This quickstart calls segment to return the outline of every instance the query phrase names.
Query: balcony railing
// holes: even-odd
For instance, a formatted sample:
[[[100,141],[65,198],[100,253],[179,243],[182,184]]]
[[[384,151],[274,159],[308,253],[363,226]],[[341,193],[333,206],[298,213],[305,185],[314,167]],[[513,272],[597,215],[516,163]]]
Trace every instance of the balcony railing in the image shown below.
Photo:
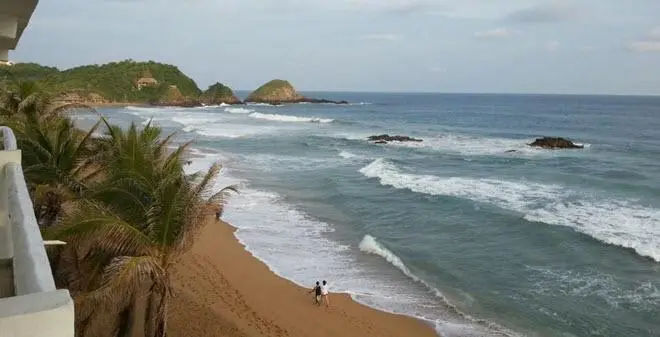
[[[39,227],[34,212],[21,165],[21,154],[12,130],[7,127],[0,127],[4,146],[0,152],[0,298],[0,337],[37,337],[41,336],[58,337],[74,337],[74,304],[67,289],[56,290],[55,284]]]

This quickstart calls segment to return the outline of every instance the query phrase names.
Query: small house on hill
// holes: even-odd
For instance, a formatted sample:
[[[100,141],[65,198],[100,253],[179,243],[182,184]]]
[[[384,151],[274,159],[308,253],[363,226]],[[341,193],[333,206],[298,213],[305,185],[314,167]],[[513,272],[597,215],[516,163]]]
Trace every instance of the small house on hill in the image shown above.
[[[145,71],[141,78],[137,79],[135,83],[136,86],[138,90],[140,90],[144,87],[153,87],[158,85],[159,83],[151,74],[149,71]]]

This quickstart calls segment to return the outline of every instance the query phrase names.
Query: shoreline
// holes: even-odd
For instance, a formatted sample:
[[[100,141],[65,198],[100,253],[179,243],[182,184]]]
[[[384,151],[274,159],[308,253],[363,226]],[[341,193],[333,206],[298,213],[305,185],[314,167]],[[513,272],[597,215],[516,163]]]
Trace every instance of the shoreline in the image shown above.
[[[313,295],[308,293],[316,280],[310,280],[310,289],[306,289],[276,274],[265,264],[250,253],[235,235],[237,229],[226,222],[217,220],[209,214],[191,250],[178,259],[171,272],[174,291],[168,326],[168,336],[221,336],[226,337],[269,336],[311,337],[332,336],[394,336],[439,337],[437,333],[429,323],[413,317],[385,312],[356,302],[348,293],[330,293],[330,308],[318,307],[313,304]]]

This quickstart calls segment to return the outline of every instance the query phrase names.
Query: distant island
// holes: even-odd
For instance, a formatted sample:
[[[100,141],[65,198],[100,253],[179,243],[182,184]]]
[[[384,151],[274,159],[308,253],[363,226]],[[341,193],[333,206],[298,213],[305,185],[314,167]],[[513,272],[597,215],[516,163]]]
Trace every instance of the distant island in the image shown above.
[[[141,63],[130,59],[101,65],[86,65],[64,70],[32,63],[18,63],[12,66],[0,66],[0,80],[10,77],[19,80],[35,81],[46,91],[54,95],[56,101],[68,104],[83,104],[95,106],[129,104],[163,106],[185,106],[189,107],[207,105],[234,104],[245,104],[233,92],[231,88],[219,82],[210,86],[203,92],[192,79],[175,66],[151,61]],[[346,104],[346,101],[335,101],[305,97],[299,94],[287,80],[273,80],[260,87],[249,95],[246,102],[275,104],[298,103],[321,103]]]
[[[318,103],[341,104],[347,104],[347,101],[334,101],[325,99],[311,98],[305,97],[298,93],[292,85],[286,80],[275,79],[263,85],[250,94],[247,98],[245,102],[254,103],[264,103],[276,105],[290,103]]]

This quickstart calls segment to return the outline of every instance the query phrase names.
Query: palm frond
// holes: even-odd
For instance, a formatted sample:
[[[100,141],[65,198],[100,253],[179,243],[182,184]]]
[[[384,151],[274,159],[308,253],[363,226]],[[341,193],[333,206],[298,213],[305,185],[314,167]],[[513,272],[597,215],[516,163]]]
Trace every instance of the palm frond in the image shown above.
[[[51,231],[45,231],[44,236],[51,239],[57,239],[66,240],[73,237],[82,237],[93,238],[94,242],[93,250],[97,253],[100,253],[112,256],[125,255],[143,255],[153,253],[152,241],[139,228],[132,224],[127,222],[118,215],[112,212],[103,206],[90,202],[81,202],[78,208],[62,219],[62,223]]]

